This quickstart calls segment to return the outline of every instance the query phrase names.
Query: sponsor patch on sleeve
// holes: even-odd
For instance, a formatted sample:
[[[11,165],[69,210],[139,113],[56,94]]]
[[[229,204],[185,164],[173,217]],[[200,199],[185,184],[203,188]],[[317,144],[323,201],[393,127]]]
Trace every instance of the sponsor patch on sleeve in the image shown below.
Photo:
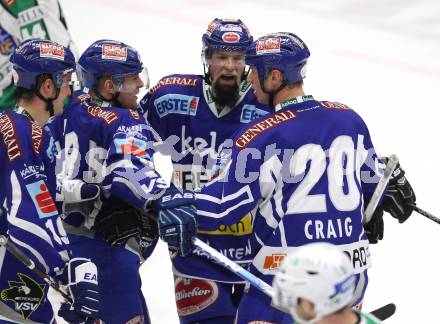
[[[158,98],[154,101],[154,105],[161,119],[169,114],[174,114],[189,115],[194,116],[196,115],[199,101],[199,97],[191,96],[176,94],[168,94]]]
[[[248,123],[267,114],[268,114],[268,112],[261,109],[257,108],[253,105],[244,105],[242,109],[240,120],[241,123]]]
[[[114,143],[116,148],[116,152],[122,154],[127,154],[132,155],[138,157],[146,157],[147,155],[147,142],[141,139],[133,137],[129,137],[127,138],[118,138],[114,139]]]
[[[26,185],[27,190],[30,195],[35,206],[37,210],[39,217],[42,219],[57,215],[58,213],[56,206],[52,197],[48,190],[47,186],[43,180],[41,180],[36,182]]]

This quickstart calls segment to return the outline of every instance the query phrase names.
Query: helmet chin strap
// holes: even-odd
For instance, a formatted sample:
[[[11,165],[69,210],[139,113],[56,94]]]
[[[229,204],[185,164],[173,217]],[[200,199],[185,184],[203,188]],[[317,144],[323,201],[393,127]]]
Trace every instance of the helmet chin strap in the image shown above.
[[[55,115],[55,111],[53,105],[53,101],[57,99],[60,94],[60,88],[56,88],[56,90],[55,97],[51,98],[45,98],[40,92],[40,90],[36,90],[35,93],[37,96],[39,98],[45,102],[46,104],[46,111],[49,112],[49,117],[53,117]]]
[[[103,101],[111,103],[117,107],[122,108],[123,108],[121,103],[119,102],[118,98],[120,94],[120,92],[119,91],[112,95],[110,99],[106,98],[96,89],[93,90],[93,91],[98,98]]]
[[[265,89],[264,84],[264,80],[261,80],[260,78],[260,86],[263,92],[269,95],[269,106],[273,109],[275,110],[274,103],[274,98],[277,93],[278,93],[288,85],[286,84],[288,84],[286,80],[283,80],[282,84],[274,91],[270,92]]]

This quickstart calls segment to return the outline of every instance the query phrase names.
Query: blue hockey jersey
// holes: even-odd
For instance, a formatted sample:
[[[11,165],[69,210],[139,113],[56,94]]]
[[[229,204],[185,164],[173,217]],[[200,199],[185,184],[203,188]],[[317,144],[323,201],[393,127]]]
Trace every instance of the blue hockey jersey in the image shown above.
[[[259,104],[250,87],[250,83],[242,82],[240,87],[239,96],[235,107],[223,107],[218,111],[212,95],[211,86],[205,83],[201,75],[184,75],[177,74],[167,76],[161,79],[156,86],[152,87],[140,103],[139,108],[156,132],[159,141],[164,142],[161,152],[171,156],[173,164],[173,181],[176,186],[186,189],[191,189],[203,186],[214,175],[218,152],[225,147],[231,147],[232,143],[231,137],[241,126],[268,113],[270,108]],[[212,231],[199,231],[198,236],[232,259],[242,264],[250,263],[250,235],[252,231],[250,215],[246,213],[234,224],[228,226],[220,225]],[[213,268],[211,264],[197,256],[189,256],[184,259],[176,257],[173,263],[175,272],[189,276],[214,279],[221,281],[243,281],[216,266]],[[231,242],[230,237],[236,238]]]
[[[252,253],[252,272],[270,283],[285,255],[299,246],[316,241],[326,241],[337,245],[350,256],[356,273],[363,273],[371,264],[368,241],[363,228],[364,201],[370,198],[380,177],[380,170],[383,165],[374,150],[368,130],[362,119],[345,104],[314,100],[311,95],[291,99],[278,105],[275,113],[261,118],[242,128],[234,137],[232,148],[223,152],[218,164],[219,174],[197,194],[198,220],[199,229],[209,231],[215,229],[221,224],[227,225],[236,223],[243,214],[251,213],[253,228],[251,239]]]
[[[53,276],[62,270],[68,257],[66,250],[67,241],[55,203],[52,197],[45,173],[48,161],[52,156],[52,142],[49,135],[37,124],[33,122],[26,116],[10,112],[0,113],[0,179],[2,183],[0,191],[1,226],[0,235],[6,235],[30,257],[34,260],[40,269]]]
[[[116,197],[140,209],[144,209],[146,202],[160,189],[166,187],[166,183],[154,169],[153,159],[152,136],[149,128],[142,115],[133,110],[111,107],[104,103],[95,101],[87,94],[82,94],[72,100],[61,116],[57,116],[49,125],[57,146],[60,152],[56,167],[57,176],[60,184],[65,179],[80,179],[86,182],[99,184],[103,190],[102,204],[111,204],[111,197]],[[74,226],[84,226],[89,229],[93,227],[94,221],[93,217],[103,205],[97,204],[97,211],[89,217],[76,213],[67,216],[65,222]]]

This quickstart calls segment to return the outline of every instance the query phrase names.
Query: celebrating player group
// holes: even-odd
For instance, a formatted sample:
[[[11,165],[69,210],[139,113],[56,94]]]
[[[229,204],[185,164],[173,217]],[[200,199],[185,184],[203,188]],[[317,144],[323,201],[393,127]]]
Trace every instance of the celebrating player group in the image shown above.
[[[411,215],[416,197],[399,164],[390,170],[385,168],[389,159],[376,152],[367,125],[355,111],[343,103],[317,100],[302,89],[311,52],[302,39],[291,31],[271,33],[256,39],[241,19],[213,19],[202,35],[202,74],[174,74],[165,76],[150,88],[147,70],[137,50],[121,40],[97,39],[78,57],[57,1],[0,1],[1,24],[0,86],[0,323],[90,323],[123,324],[150,323],[147,304],[142,294],[139,269],[161,239],[168,244],[175,284],[176,310],[183,324],[342,323],[379,323],[379,318],[361,311],[371,260],[369,246],[384,238],[384,210],[403,224]],[[193,245],[196,237],[272,287],[271,297],[213,260],[207,251]],[[154,164],[157,153],[170,157],[174,168],[171,183],[162,178]],[[371,219],[366,222],[365,211],[370,202],[374,205]],[[32,26],[23,23],[29,13],[34,11]],[[143,99],[138,96],[142,89],[148,90]]]

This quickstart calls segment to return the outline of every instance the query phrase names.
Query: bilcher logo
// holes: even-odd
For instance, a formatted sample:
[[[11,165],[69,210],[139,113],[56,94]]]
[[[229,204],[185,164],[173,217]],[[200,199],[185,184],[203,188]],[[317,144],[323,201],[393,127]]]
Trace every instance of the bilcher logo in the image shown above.
[[[45,285],[41,285],[26,275],[21,273],[17,273],[20,280],[19,282],[9,281],[9,288],[3,289],[0,295],[3,300],[8,301],[13,301],[15,305],[15,310],[21,313],[24,319],[27,319],[39,306],[44,296],[44,289]]]

